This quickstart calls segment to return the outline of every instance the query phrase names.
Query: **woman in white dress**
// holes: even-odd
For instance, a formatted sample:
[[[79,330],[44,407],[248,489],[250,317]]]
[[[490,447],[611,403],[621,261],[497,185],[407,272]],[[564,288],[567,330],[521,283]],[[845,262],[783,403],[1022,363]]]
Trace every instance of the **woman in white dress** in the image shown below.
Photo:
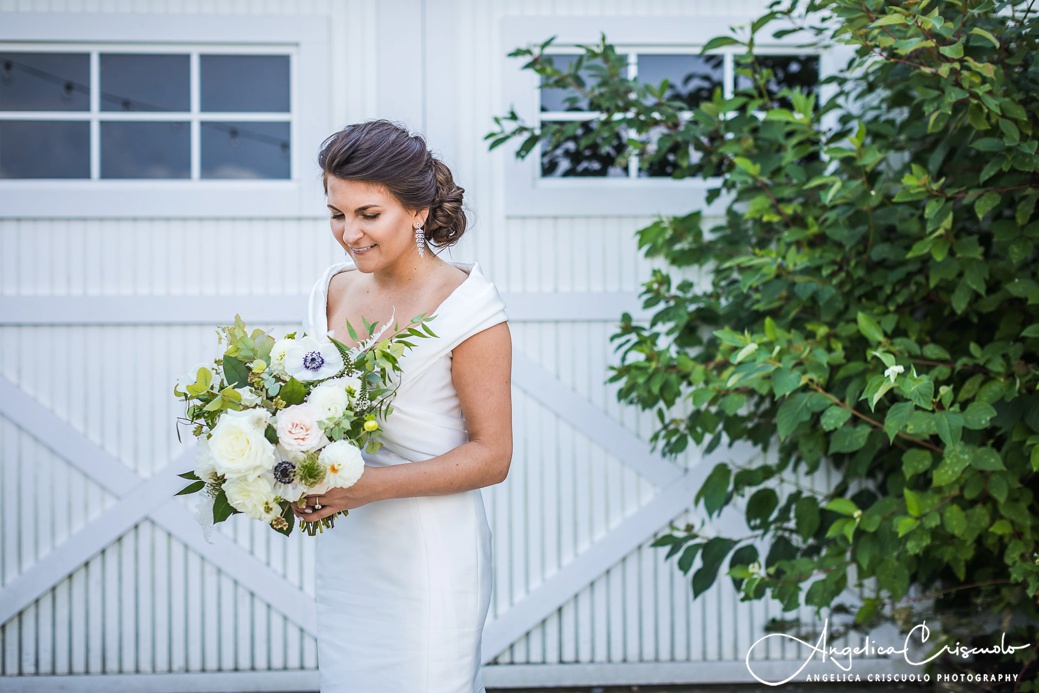
[[[383,323],[395,319],[402,326],[419,314],[436,314],[429,324],[438,337],[418,340],[400,361],[403,371],[391,414],[383,424],[383,449],[366,457],[366,469],[356,485],[311,497],[297,515],[309,522],[345,509],[351,512],[318,538],[316,577],[320,682],[323,693],[470,693],[483,691],[480,647],[491,589],[490,534],[480,489],[506,479],[512,454],[511,405],[511,341],[502,300],[476,264],[446,263],[431,250],[455,243],[466,228],[461,193],[446,166],[430,154],[423,139],[388,121],[373,121],[349,126],[326,140],[320,155],[332,232],[350,259],[327,269],[311,293],[306,332],[320,335],[329,331],[349,345],[347,321],[365,338],[362,318]]]

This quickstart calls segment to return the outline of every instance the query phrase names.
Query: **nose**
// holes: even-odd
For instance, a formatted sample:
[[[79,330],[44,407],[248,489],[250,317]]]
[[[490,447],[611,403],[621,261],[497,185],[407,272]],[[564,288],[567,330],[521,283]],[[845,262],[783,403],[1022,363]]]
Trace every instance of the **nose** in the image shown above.
[[[343,225],[342,238],[343,243],[349,245],[355,245],[357,241],[360,241],[363,236],[363,231],[359,225],[355,223],[346,223]]]

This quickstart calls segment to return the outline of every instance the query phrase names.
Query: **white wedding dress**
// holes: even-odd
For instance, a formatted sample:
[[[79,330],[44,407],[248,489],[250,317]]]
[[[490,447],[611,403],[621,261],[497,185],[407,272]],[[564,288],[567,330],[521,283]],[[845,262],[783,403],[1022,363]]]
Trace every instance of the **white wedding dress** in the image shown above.
[[[489,606],[491,585],[491,535],[479,489],[455,494],[379,501],[353,510],[317,538],[316,593],[318,613],[318,658],[321,693],[479,693],[485,690],[480,671],[482,632]],[[369,466],[396,465],[435,457],[468,441],[466,426],[451,378],[451,350],[470,336],[507,320],[503,303],[494,285],[485,278],[477,264],[452,263],[470,275],[439,307],[429,325],[438,337],[413,340],[416,346],[401,359],[402,375],[391,415],[384,423],[381,450],[364,458]],[[330,279],[338,272],[356,270],[352,261],[330,266],[311,292],[305,332],[315,335],[327,334],[327,292]]]

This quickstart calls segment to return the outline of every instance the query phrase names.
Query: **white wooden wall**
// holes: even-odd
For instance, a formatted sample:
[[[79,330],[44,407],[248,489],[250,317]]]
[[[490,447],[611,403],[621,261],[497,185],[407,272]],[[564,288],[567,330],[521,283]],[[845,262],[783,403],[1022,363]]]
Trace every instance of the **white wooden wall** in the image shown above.
[[[260,690],[316,688],[312,546],[297,536],[289,540],[247,521],[225,523],[214,545],[206,544],[185,505],[169,496],[189,464],[172,425],[180,410],[170,391],[177,374],[214,352],[214,324],[241,312],[248,321],[288,330],[302,317],[304,294],[323,268],[340,257],[323,220],[11,219],[0,214],[0,456],[2,460],[0,690],[32,690],[65,682],[79,690]],[[634,234],[646,218],[505,218],[501,174],[505,153],[488,154],[482,136],[511,100],[501,92],[502,23],[508,15],[664,15],[752,11],[764,1],[605,0],[0,0],[0,17],[16,12],[314,15],[328,22],[332,78],[330,123],[339,124],[374,116],[405,118],[448,160],[476,213],[475,227],[452,256],[477,259],[507,298],[515,337],[516,454],[508,481],[486,492],[494,535],[495,588],[485,647],[488,686],[750,680],[741,659],[771,613],[767,604],[738,605],[728,579],[693,604],[687,580],[648,543],[672,521],[684,524],[694,491],[713,463],[694,454],[673,464],[649,453],[650,419],[617,403],[613,388],[604,384],[613,353],[608,338],[621,311],[637,309],[636,293],[649,268],[637,251]],[[248,260],[227,267],[218,258],[235,248],[248,248]],[[424,26],[422,42],[412,42],[412,26]],[[776,646],[767,655],[778,660],[786,654]]]

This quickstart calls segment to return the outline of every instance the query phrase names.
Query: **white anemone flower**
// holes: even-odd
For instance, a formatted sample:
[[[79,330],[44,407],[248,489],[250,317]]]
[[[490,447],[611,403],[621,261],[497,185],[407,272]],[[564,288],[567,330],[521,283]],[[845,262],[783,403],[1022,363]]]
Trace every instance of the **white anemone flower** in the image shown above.
[[[284,361],[285,370],[288,375],[302,381],[310,381],[323,380],[334,376],[341,372],[345,366],[342,356],[334,344],[330,341],[308,336],[297,340],[286,350]]]

